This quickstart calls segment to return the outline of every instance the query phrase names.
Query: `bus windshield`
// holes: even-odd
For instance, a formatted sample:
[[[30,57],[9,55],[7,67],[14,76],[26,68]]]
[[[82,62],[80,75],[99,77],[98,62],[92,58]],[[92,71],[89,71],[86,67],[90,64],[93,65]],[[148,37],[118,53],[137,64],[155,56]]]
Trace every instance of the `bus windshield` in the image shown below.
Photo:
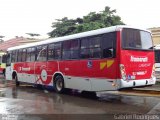
[[[160,50],[155,50],[155,61],[156,63],[160,63]]]
[[[146,50],[150,50],[152,49],[153,51],[153,46],[151,34],[149,32],[135,29],[125,28],[124,28],[122,32],[122,48],[125,49],[133,49]]]

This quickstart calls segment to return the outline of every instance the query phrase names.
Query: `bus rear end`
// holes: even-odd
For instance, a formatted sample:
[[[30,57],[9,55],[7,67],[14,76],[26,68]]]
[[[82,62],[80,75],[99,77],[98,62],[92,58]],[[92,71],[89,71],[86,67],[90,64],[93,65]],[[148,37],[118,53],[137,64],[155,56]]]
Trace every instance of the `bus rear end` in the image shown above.
[[[138,87],[147,86],[155,84],[156,80],[155,74],[154,59],[153,43],[151,35],[151,33],[147,31],[143,30],[128,28],[123,28],[120,33],[120,54],[119,52],[120,58],[120,66],[119,64],[120,70],[120,74],[119,89],[124,88],[134,87]]]
[[[159,44],[155,46],[154,46],[155,60],[155,67],[156,77],[157,81],[160,81],[160,45]]]

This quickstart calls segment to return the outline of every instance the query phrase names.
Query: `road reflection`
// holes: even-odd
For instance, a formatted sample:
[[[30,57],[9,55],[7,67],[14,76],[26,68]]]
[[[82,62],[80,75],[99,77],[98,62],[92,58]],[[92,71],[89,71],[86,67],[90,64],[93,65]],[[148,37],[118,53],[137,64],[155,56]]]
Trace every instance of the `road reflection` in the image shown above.
[[[22,84],[21,86],[17,87],[13,84],[11,83],[7,85],[5,86],[7,87],[1,87],[0,90],[0,113],[9,114],[13,114],[11,113],[18,114],[110,114],[123,113],[128,114],[132,113],[137,114],[145,114],[157,104],[159,103],[160,98],[149,97],[133,96],[116,95],[110,94],[102,94],[97,95],[100,97],[94,97],[89,95],[85,93],[81,94],[79,91],[73,90],[75,91],[70,91],[64,94],[59,94],[55,93],[53,89],[44,87],[38,88],[34,87],[31,85]]]

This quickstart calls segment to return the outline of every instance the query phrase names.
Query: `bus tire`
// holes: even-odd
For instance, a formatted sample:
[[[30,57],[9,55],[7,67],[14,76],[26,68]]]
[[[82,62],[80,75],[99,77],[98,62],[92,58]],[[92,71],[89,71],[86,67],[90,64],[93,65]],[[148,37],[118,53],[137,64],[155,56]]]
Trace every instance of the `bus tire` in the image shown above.
[[[64,87],[64,80],[62,76],[61,75],[57,75],[54,80],[54,88],[57,93],[63,93],[65,88]]]
[[[18,78],[16,73],[15,75],[15,82],[16,86],[19,86],[20,82],[19,84]]]
[[[3,75],[5,78],[5,68],[3,71]]]

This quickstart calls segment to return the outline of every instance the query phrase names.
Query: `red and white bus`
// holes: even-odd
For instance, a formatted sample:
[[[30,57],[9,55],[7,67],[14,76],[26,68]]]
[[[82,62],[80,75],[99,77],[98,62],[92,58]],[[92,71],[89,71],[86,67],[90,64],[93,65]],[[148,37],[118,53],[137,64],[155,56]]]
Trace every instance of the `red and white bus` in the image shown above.
[[[67,36],[50,39],[43,41],[20,46],[14,47],[8,49],[8,53],[10,57],[10,61],[7,65],[6,75],[6,79],[14,79],[17,85],[21,82],[51,86],[53,86],[57,92],[61,93],[67,88],[80,90],[85,91],[97,91],[114,90],[118,90],[122,88],[129,88],[136,87],[147,86],[155,84],[156,80],[155,76],[154,59],[154,54],[151,33],[148,31],[141,29],[124,26],[115,26],[111,27],[105,28],[100,29],[76,34]]]
[[[157,81],[160,81],[160,44],[159,44],[155,46],[154,45],[155,57],[155,69]]]
[[[5,74],[6,62],[5,64],[6,58],[6,53],[1,51],[0,52],[0,73],[4,75]]]

